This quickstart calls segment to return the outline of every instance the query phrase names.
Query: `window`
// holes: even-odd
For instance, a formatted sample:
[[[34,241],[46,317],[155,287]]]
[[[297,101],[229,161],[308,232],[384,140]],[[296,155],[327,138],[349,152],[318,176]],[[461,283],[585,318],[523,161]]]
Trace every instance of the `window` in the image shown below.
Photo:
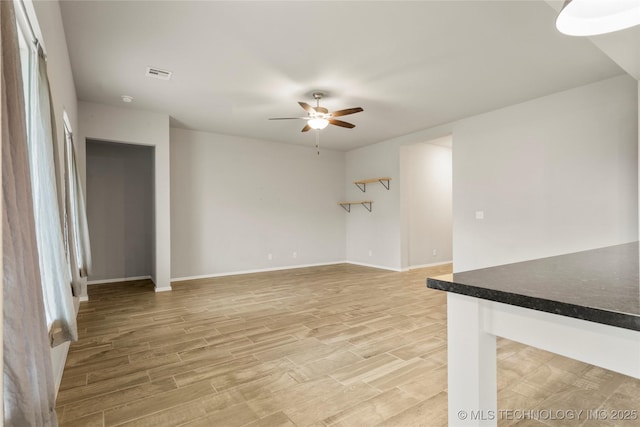
[[[87,276],[90,265],[90,252],[84,200],[78,175],[70,121],[65,110],[63,114],[64,128],[64,159],[65,191],[64,228],[65,246],[70,262],[70,266],[73,270],[72,279],[75,295],[79,295],[79,289],[78,278]]]

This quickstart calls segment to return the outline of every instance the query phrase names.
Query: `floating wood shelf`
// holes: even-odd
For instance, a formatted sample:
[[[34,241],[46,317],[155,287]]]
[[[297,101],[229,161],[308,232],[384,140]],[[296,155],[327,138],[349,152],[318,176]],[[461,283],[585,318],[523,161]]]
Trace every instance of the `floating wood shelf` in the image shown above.
[[[379,182],[380,183],[388,190],[390,189],[390,180],[393,178],[387,177],[381,177],[379,178],[374,178],[355,181],[354,180],[354,184],[363,192],[366,192],[366,184]]]
[[[337,203],[346,211],[350,213],[351,205],[357,204],[361,204],[363,206],[370,212],[372,211],[372,205],[373,201],[367,200],[363,201],[357,201],[341,202]]]

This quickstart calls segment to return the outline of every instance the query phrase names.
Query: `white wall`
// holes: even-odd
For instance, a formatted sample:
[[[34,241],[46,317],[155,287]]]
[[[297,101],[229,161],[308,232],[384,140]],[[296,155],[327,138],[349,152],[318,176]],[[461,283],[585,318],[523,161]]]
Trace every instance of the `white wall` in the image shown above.
[[[346,153],[345,177],[346,201],[373,200],[372,212],[367,211],[362,205],[352,205],[350,213],[346,213],[346,254],[348,262],[399,271],[401,267],[400,212],[399,146],[394,143],[383,143],[357,149]],[[381,184],[368,184],[364,194],[352,182],[377,177],[391,177],[390,190],[386,190]]]
[[[79,136],[82,143],[82,151],[77,153],[81,159],[81,164],[85,164],[85,140],[89,139],[132,144],[149,145],[154,147],[154,178],[155,194],[154,225],[155,229],[154,242],[155,247],[153,261],[155,265],[152,276],[157,291],[170,290],[171,241],[170,226],[170,171],[169,148],[169,115],[138,110],[131,108],[121,108],[85,102],[79,102]],[[87,193],[87,198],[92,196]]]
[[[66,111],[74,131],[78,128],[77,100],[62,20],[61,14],[58,2],[48,2],[37,1],[27,4],[29,12],[35,13],[34,25],[36,32],[47,53],[47,69],[49,80],[58,141],[58,152],[59,164],[63,164],[64,146],[63,110]],[[54,378],[57,390],[61,381],[69,343],[65,343],[52,349],[52,363]],[[80,144],[76,138],[75,143],[77,149]],[[59,178],[62,183],[63,176],[61,172]],[[79,167],[83,168],[84,163],[79,163]]]
[[[452,262],[452,161],[451,136],[442,139],[447,141],[448,146],[438,145],[431,143],[414,144],[401,147],[400,156],[402,186],[401,199],[408,199],[401,202],[402,210],[401,215],[406,217],[408,229],[407,238],[405,243],[408,247],[408,268],[437,264]]]
[[[455,125],[453,136],[454,269],[460,271],[635,241],[638,236],[638,138],[636,82],[628,76],[622,76],[527,102],[464,120]],[[485,220],[476,220],[473,213],[479,210],[484,211]]]
[[[400,150],[402,146],[411,145],[446,137],[452,133],[453,125],[447,124],[350,151],[346,153],[345,178],[346,198],[352,200],[374,199],[373,212],[369,213],[363,207],[353,206],[352,213],[347,216],[346,233],[346,249],[348,262],[399,271],[406,270],[409,266],[408,232],[409,234],[408,216],[401,213],[409,211],[408,197],[403,196],[403,178],[400,167]],[[367,193],[361,193],[352,181],[383,176],[392,177],[391,190],[387,191],[380,185],[367,186]]]
[[[345,185],[348,191],[347,198],[362,197],[350,181],[362,178],[386,175],[398,177],[400,147],[452,134],[453,138],[453,258],[455,271],[459,271],[629,242],[638,239],[638,83],[627,75],[615,78],[570,90],[355,150],[347,153]],[[388,201],[383,205],[374,204],[383,215],[366,217],[363,212],[347,218],[347,261],[405,270],[408,266],[408,221],[401,213],[407,209],[407,197],[400,197],[393,189],[402,188],[402,184],[392,180],[392,190],[387,197],[377,194],[371,198]],[[475,210],[484,210],[486,220],[475,220]],[[368,248],[373,248],[373,257],[368,257]]]
[[[87,213],[92,253],[92,270],[88,282],[114,281],[151,276],[153,269],[153,195],[153,147],[87,140],[87,147]]]
[[[171,180],[172,252],[171,266],[173,279],[220,275],[251,271],[340,262],[345,260],[345,213],[337,204],[344,196],[344,153],[321,149],[319,157],[313,148],[179,129],[171,129]]]

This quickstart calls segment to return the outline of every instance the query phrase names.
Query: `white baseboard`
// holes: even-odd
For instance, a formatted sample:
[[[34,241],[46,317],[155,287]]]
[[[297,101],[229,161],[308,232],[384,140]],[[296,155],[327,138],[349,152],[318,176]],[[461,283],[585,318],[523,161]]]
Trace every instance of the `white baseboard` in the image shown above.
[[[85,302],[89,301],[88,295],[84,295],[86,296],[80,296],[79,299],[80,302]]]
[[[151,279],[151,276],[147,275],[148,276],[143,276],[127,277],[123,278],[109,279],[97,280],[87,281],[87,285],[93,285],[104,284],[121,282],[128,281]]]
[[[363,263],[352,261],[348,261],[345,263],[361,266],[373,268],[386,270],[388,271],[401,272],[402,270],[400,269],[392,268],[385,266],[374,265],[374,264]]]
[[[172,290],[171,286],[167,287],[158,287],[156,286],[154,290],[155,290],[156,293],[163,292],[172,291]]]
[[[402,270],[389,267],[351,261],[345,261],[338,261],[334,262],[310,264],[291,266],[285,266],[272,268],[247,270],[212,274],[193,276],[189,276],[174,278],[171,279],[171,283],[176,282],[221,277],[248,274],[277,271],[288,270],[312,267],[325,266],[343,264],[349,264],[379,269],[396,272],[401,272]],[[170,290],[170,288],[159,288],[163,290]],[[446,262],[441,264],[447,264]],[[159,293],[161,290],[157,290]]]
[[[347,264],[350,262],[344,261],[337,261],[335,262],[321,263],[279,267],[263,269],[259,269],[238,271],[203,275],[172,278],[171,283],[175,282],[192,280],[213,278],[247,274],[267,272],[296,269],[312,267],[325,266],[341,264]]]
[[[343,264],[350,264],[398,272],[404,271],[403,270],[389,267],[366,263],[345,260],[325,263],[319,263],[289,266],[276,267],[272,268],[245,270],[221,273],[210,274],[172,278],[170,281],[173,282],[202,279],[248,274],[275,271],[296,269],[312,267],[325,266]],[[88,281],[86,285],[94,285],[114,283],[128,281],[143,280],[147,279],[152,280],[152,276],[137,276],[131,277]],[[452,261],[440,262],[413,266],[409,266],[408,270],[444,265],[452,263]],[[171,287],[156,288],[156,292],[170,291]],[[88,301],[88,296],[81,296],[80,301]]]
[[[412,270],[422,268],[434,267],[444,265],[451,264],[454,262],[451,260],[449,261],[444,261],[433,263],[418,265],[410,266],[409,265],[408,270]]]

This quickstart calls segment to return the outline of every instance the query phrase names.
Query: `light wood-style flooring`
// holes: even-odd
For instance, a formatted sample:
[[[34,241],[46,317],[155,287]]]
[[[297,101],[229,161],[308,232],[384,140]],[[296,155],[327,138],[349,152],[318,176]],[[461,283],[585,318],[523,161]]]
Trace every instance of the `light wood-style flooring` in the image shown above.
[[[71,346],[57,402],[57,411],[61,426],[195,426],[245,427],[315,426],[320,427],[419,426],[447,426],[446,294],[425,288],[426,277],[451,272],[448,266],[399,273],[352,265],[336,265],[173,283],[173,291],[156,294],[150,281],[89,286],[89,301],[81,304],[78,321],[81,339]],[[498,353],[499,408],[505,410],[498,425],[640,426],[640,420],[587,419],[586,413],[579,419],[522,419],[525,410],[553,411],[557,414],[578,410],[640,410],[640,381],[500,338]]]

